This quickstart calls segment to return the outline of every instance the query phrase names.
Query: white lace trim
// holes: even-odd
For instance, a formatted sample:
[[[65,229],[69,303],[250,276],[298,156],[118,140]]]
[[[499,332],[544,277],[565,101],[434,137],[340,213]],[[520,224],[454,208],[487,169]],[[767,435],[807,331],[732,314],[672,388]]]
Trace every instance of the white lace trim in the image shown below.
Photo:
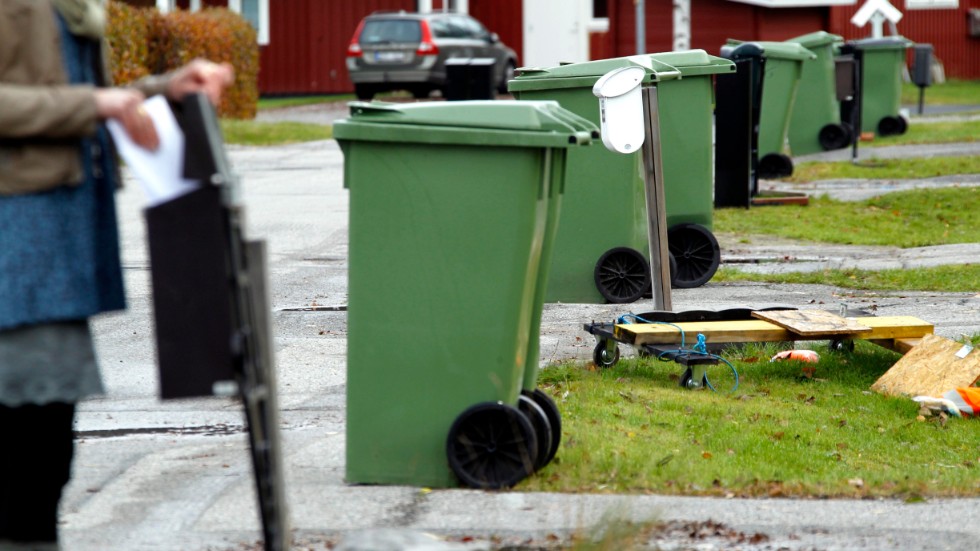
[[[0,403],[12,407],[27,404],[43,404],[53,402],[77,402],[85,397],[104,392],[95,356],[92,338],[87,322],[81,321],[39,325],[0,332]]]

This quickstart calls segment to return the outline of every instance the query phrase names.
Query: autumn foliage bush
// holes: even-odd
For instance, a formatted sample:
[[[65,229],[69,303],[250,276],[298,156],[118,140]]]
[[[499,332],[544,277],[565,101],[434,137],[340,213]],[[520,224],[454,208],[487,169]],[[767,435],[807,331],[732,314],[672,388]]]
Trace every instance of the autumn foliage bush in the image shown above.
[[[253,119],[257,110],[259,57],[255,29],[239,15],[224,8],[210,8],[194,13],[181,10],[163,14],[154,9],[133,8],[120,2],[112,1],[109,5],[108,38],[114,81],[119,84],[125,84],[148,74],[160,74],[179,67],[195,58],[204,58],[217,62],[229,62],[234,66],[236,80],[223,97],[218,113],[224,118]]]

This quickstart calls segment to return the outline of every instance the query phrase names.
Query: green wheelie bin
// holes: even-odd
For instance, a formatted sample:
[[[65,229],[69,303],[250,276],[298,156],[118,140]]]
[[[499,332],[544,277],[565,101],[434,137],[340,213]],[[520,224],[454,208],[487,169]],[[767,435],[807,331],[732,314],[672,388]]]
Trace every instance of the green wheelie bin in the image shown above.
[[[607,72],[627,66],[639,66],[648,73],[644,85],[657,84],[665,200],[670,247],[676,263],[671,282],[677,287],[696,287],[711,278],[720,260],[717,243],[710,231],[712,215],[711,186],[711,75],[735,70],[730,62],[708,55],[702,50],[631,56],[543,68],[522,68],[507,89],[519,100],[555,100],[567,109],[598,124],[601,114],[592,87]],[[550,302],[625,303],[640,299],[649,289],[647,220],[641,152],[624,155],[599,147],[570,150],[566,193],[562,200],[562,223],[558,229],[545,299]],[[674,254],[675,241],[683,251]]]
[[[788,42],[753,41],[729,40],[722,50],[722,56],[731,59],[738,59],[740,55],[757,56],[762,65],[761,100],[758,135],[758,160],[757,173],[759,178],[777,178],[792,175],[793,165],[786,148],[791,117],[804,63],[816,59],[816,55],[800,44]]]
[[[350,191],[346,455],[346,480],[351,483],[498,488],[511,486],[545,465],[556,453],[560,422],[556,406],[542,391],[535,389],[540,318],[547,265],[564,182],[566,151],[598,136],[597,127],[551,102],[461,101],[406,104],[352,103],[350,117],[334,124],[334,134],[344,154],[344,185]]]
[[[794,156],[844,148],[851,144],[854,137],[854,129],[848,127],[842,123],[836,89],[835,51],[843,41],[843,37],[822,31],[818,31],[787,40],[786,42],[799,44],[815,54],[816,58],[802,64],[800,82],[790,119],[789,134],[790,153]]]
[[[872,132],[880,136],[903,134],[907,129],[907,120],[900,114],[902,73],[906,58],[906,50],[913,46],[913,42],[901,36],[891,36],[850,41],[845,44],[849,51],[857,52],[860,58],[861,132]]]

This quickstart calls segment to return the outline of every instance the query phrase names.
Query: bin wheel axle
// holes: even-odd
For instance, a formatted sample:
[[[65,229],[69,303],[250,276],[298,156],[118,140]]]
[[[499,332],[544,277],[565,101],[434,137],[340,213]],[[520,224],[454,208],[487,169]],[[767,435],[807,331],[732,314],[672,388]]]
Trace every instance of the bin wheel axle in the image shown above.
[[[483,402],[470,407],[457,417],[450,429],[447,440],[446,449],[449,466],[463,484],[472,488],[489,489],[509,488],[534,472],[538,445],[534,429],[528,417],[515,407],[499,402]]]

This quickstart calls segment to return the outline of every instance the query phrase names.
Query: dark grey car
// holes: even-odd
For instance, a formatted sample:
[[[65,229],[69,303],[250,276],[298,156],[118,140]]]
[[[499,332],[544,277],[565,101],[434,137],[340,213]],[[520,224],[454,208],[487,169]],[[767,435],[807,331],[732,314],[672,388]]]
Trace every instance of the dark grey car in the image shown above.
[[[438,13],[424,14],[402,12],[377,12],[363,19],[354,34],[347,52],[347,68],[359,99],[370,99],[378,92],[394,90],[407,90],[417,97],[426,97],[434,90],[446,91],[446,60],[453,58],[494,58],[494,82],[498,91],[506,92],[507,81],[512,79],[517,62],[516,53],[501,42],[496,34],[489,31],[477,20],[465,14]]]

